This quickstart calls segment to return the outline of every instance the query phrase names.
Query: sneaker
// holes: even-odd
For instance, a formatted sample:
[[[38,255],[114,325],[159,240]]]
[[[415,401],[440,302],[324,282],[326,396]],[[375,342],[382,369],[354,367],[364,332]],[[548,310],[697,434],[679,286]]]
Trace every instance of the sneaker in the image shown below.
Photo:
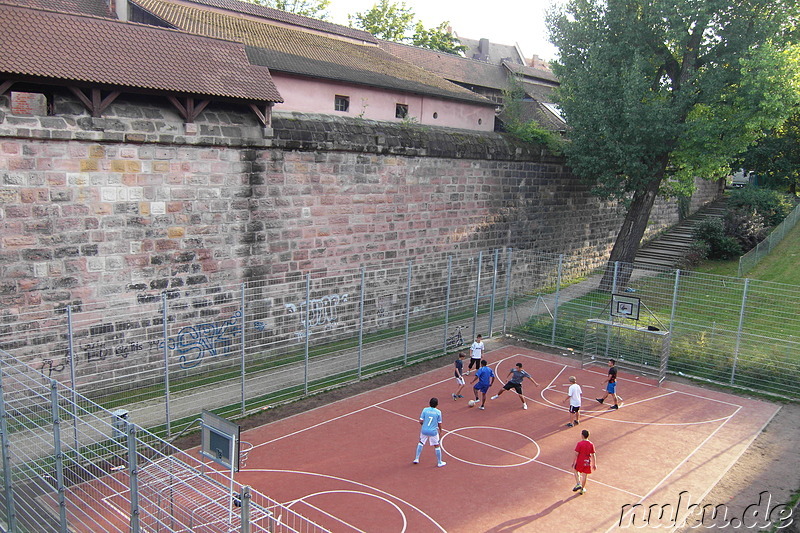
[[[415,460],[411,463],[415,464],[419,464],[419,460]]]
[[[464,398],[464,396],[460,394],[456,396],[458,397],[456,398]]]
[[[485,410],[485,407],[484,406],[480,406],[479,409],[481,410]]]
[[[615,410],[619,408],[619,406],[615,404],[616,405],[611,406],[610,409]]]
[[[599,398],[595,398],[597,399],[595,400],[601,404],[603,404],[604,403],[604,399]]]
[[[569,423],[565,426],[567,427],[571,427],[570,428],[574,426],[574,424],[573,423]]]
[[[442,467],[446,465],[447,463],[443,461],[439,463],[438,462],[437,467]]]
[[[470,371],[465,371],[467,372],[463,372],[463,375],[469,375],[470,373]]]
[[[526,403],[522,405],[523,409],[527,410],[528,408],[527,404]]]
[[[453,394],[451,395],[454,401],[456,401],[458,397],[456,394]]]
[[[576,486],[571,490],[574,492],[578,492],[576,491],[582,490],[582,485],[580,484],[576,484]]]
[[[579,425],[579,421],[577,420],[575,420],[574,423],[575,426]]]
[[[588,491],[584,488],[581,488],[580,490],[580,494],[582,495],[586,493]]]
[[[499,396],[500,395],[495,395],[491,397],[491,400],[494,400],[498,398]]]

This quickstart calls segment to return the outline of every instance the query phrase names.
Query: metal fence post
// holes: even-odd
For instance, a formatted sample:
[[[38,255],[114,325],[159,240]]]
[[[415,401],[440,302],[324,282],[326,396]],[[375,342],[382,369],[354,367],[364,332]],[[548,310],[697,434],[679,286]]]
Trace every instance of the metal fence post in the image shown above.
[[[478,265],[476,286],[475,301],[474,311],[473,318],[473,331],[472,336],[473,338],[478,335],[477,328],[477,319],[479,310],[480,290],[481,281],[482,263],[482,251],[480,251],[478,258]]]
[[[8,415],[6,410],[4,384],[4,376],[5,372],[3,367],[2,358],[0,358],[0,442],[2,457],[3,476],[4,488],[4,499],[6,515],[6,523],[10,532],[17,531],[17,526],[11,468],[11,457],[10,442],[7,419]]]
[[[74,340],[74,334],[72,316],[72,306],[68,305],[66,309],[67,313],[68,343],[68,356],[70,371],[70,376],[73,402],[72,409],[73,436],[75,447],[78,448],[78,418],[75,410],[77,406],[77,389],[75,363]]]
[[[56,380],[50,380],[50,391],[51,409],[53,429],[55,467],[59,519],[61,531],[65,533],[69,530],[66,511],[66,499],[65,494],[66,490],[64,482],[64,469],[60,430],[61,420],[59,414],[58,391],[58,384]]]
[[[362,264],[361,269],[361,276],[360,299],[359,305],[358,350],[358,379],[361,380],[362,376],[363,354],[364,317],[365,299],[365,268]]]
[[[304,395],[307,396],[309,388],[308,384],[309,372],[309,354],[310,332],[310,315],[311,311],[310,294],[310,273],[307,273],[306,278],[306,289],[305,302],[306,306],[305,321],[305,332],[304,355]]]
[[[551,337],[551,345],[556,345],[556,336],[558,320],[559,301],[560,293],[560,287],[562,279],[563,260],[564,256],[560,253],[558,261],[557,274],[557,283],[554,303],[553,318],[553,323]]]
[[[164,372],[165,392],[165,404],[166,430],[167,438],[171,437],[170,397],[169,362],[168,320],[168,311],[167,296],[166,292],[162,292],[162,303],[163,347]]]
[[[447,353],[447,344],[449,325],[449,316],[451,292],[452,263],[452,256],[448,255],[447,279],[446,286],[446,294],[445,311],[443,339],[443,353]]]
[[[674,321],[676,313],[677,306],[679,285],[681,269],[677,269],[675,273],[675,279],[674,283],[672,303],[670,316],[669,327],[670,334],[671,336],[674,326]]]
[[[404,343],[404,347],[403,366],[407,365],[408,359],[408,349],[410,317],[411,294],[412,272],[412,261],[409,259],[407,270],[407,283],[406,306],[405,326]]]
[[[506,281],[505,300],[504,304],[503,317],[502,331],[504,335],[506,334],[507,322],[508,307],[510,296],[511,279],[512,265],[512,248],[508,248],[507,252]]]
[[[499,259],[499,249],[495,249],[493,268],[492,288],[490,300],[490,308],[488,328],[489,337],[492,338],[493,326],[493,320],[494,314],[495,302],[497,279],[497,275]]]
[[[749,278],[745,278],[741,305],[740,310],[738,327],[737,332],[732,366],[732,370],[730,384],[733,385],[735,381],[735,377],[737,366],[744,318],[745,314],[748,289],[749,285]]]
[[[140,529],[140,516],[138,488],[138,455],[137,450],[136,427],[133,423],[126,421],[126,429],[128,464],[128,471],[130,495],[130,529],[131,533],[138,533]]]
[[[250,486],[243,486],[241,489],[240,500],[241,504],[240,523],[240,533],[250,533],[251,530],[250,525],[250,511],[252,494]]]
[[[241,283],[241,301],[240,305],[241,321],[241,402],[241,414],[244,414],[246,409],[245,398],[245,388],[246,366],[245,358],[246,350],[245,342],[246,344],[245,327],[246,323],[245,318],[245,283]]]

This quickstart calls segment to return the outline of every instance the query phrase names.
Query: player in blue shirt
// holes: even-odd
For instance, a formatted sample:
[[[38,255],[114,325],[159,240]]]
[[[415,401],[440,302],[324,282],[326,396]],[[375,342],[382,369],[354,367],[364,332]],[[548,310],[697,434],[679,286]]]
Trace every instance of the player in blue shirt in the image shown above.
[[[472,383],[474,384],[477,380],[477,384],[473,386],[475,398],[475,402],[479,402],[479,392],[481,396],[480,401],[481,401],[480,410],[484,410],[485,406],[486,394],[488,390],[493,384],[495,377],[494,373],[491,368],[487,367],[488,363],[486,360],[481,360],[480,369],[476,372]]]
[[[429,441],[432,446],[434,446],[437,459],[437,466],[442,467],[447,464],[442,460],[439,433],[441,430],[442,416],[441,412],[438,408],[438,398],[431,398],[429,402],[429,407],[423,409],[420,418],[421,429],[419,442],[417,446],[415,459],[413,463],[418,464],[425,442]]]

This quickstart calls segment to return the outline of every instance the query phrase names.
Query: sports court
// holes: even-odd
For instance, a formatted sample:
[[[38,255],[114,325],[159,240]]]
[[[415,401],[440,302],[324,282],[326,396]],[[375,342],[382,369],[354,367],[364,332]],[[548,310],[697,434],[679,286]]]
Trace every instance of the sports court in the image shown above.
[[[517,347],[505,347],[485,354],[498,377],[489,394],[499,391],[510,368],[519,361],[541,386],[537,389],[527,379],[524,386],[529,408],[524,411],[513,389],[494,401],[488,399],[485,411],[467,407],[473,375],[468,376],[463,399],[453,402],[454,380],[449,366],[242,433],[242,442],[254,445],[235,481],[258,490],[333,532],[474,532],[549,531],[593,532],[618,530],[623,505],[677,504],[680,492],[693,503],[702,498],[733,465],[779,408],[772,404],[667,381],[662,384],[619,370],[618,393],[625,400],[621,409],[613,411],[595,401],[605,383],[606,367],[598,365],[581,370],[574,360]],[[442,441],[446,466],[438,469],[432,447],[426,446],[419,465],[412,464],[419,431],[418,416],[433,395],[439,398],[445,432]],[[572,457],[582,429],[588,429],[597,450],[598,468],[588,481],[586,494],[573,493]],[[574,375],[583,389],[582,424],[573,428],[564,427],[569,417],[564,403],[569,375]]]

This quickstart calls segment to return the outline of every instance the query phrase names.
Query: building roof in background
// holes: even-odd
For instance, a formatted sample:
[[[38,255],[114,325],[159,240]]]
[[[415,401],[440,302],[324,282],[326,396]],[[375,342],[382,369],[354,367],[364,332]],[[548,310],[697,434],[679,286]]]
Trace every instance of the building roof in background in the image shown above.
[[[4,3],[30,7],[43,10],[82,14],[111,18],[108,4],[103,0],[5,0]]]
[[[460,56],[388,41],[380,40],[380,46],[387,51],[394,55],[454,82],[461,84],[485,87],[498,90],[502,90],[508,87],[508,71],[518,74],[531,83],[538,83],[548,86],[554,86],[558,84],[556,77],[549,71],[506,62],[495,64],[478,60],[465,58]]]
[[[465,57],[484,61],[498,65],[504,60],[514,62],[521,65],[525,65],[525,59],[519,49],[516,45],[507,45],[491,42],[487,39],[480,39],[476,40],[458,36],[458,40],[468,49],[464,52]]]
[[[500,90],[507,86],[507,75],[502,67],[485,62],[466,58],[456,55],[389,41],[380,40],[380,47],[394,55],[449,80],[462,84],[480,86]]]
[[[373,35],[366,31],[300,15],[248,2],[236,0],[184,0],[189,4],[195,4],[253,16],[271,21],[336,35],[368,43],[377,43],[377,39]]]
[[[549,70],[542,69],[524,65],[520,65],[509,61],[505,61],[501,64],[510,71],[524,77],[530,81],[538,82],[542,82],[547,85],[555,86],[558,85],[558,78]]]
[[[273,20],[261,20],[235,12],[206,9],[195,3],[177,3],[161,0],[132,0],[133,4],[168,23],[191,33],[239,41],[248,46],[248,55],[254,63],[266,65],[273,71],[378,87],[391,90],[399,90],[488,105],[493,105],[490,101],[436,75],[388,53],[374,44],[361,44],[348,40],[332,37],[275,24]],[[227,3],[235,0],[201,0]]]
[[[44,11],[0,3],[0,51],[0,72],[13,77],[46,81],[63,80],[87,84],[134,88],[141,90],[174,92],[223,98],[267,102],[283,101],[272,80],[268,69],[249,64],[243,44],[188,34],[183,32],[95,17]]]

